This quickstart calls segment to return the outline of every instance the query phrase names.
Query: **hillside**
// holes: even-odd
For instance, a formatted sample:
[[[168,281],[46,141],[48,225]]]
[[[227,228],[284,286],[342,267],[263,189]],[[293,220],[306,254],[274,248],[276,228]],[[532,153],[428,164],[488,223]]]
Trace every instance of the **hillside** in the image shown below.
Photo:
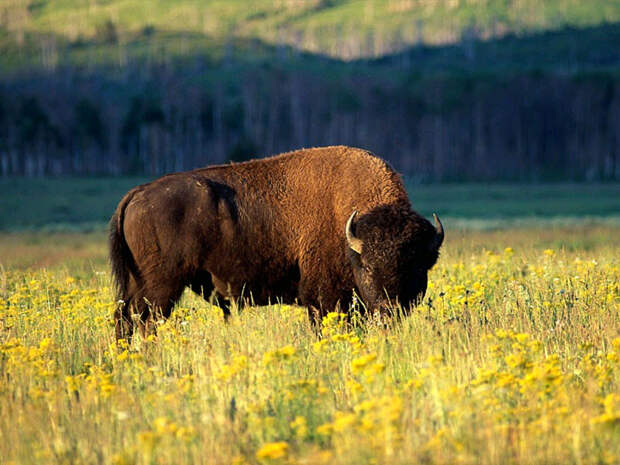
[[[466,0],[435,1],[423,0],[258,0],[250,2],[242,0],[212,0],[208,2],[193,0],[4,0],[0,8],[0,41],[4,65],[9,58],[22,64],[40,56],[43,64],[48,66],[66,55],[68,49],[94,47],[94,54],[111,57],[121,48],[137,43],[178,55],[199,51],[216,55],[226,52],[226,48],[234,39],[256,39],[268,45],[289,46],[295,49],[347,60],[381,56],[398,52],[413,46],[428,46],[464,43],[466,48],[474,41],[500,38],[511,35],[522,36],[570,28],[588,28],[620,21],[620,3],[601,0],[578,2],[571,0]],[[138,46],[129,50],[137,53]]]

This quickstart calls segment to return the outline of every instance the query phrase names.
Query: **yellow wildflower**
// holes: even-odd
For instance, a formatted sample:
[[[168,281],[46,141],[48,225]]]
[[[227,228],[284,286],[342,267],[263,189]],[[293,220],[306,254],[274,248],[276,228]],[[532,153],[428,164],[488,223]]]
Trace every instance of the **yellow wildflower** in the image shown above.
[[[282,458],[286,456],[288,452],[289,446],[286,442],[272,442],[264,445],[257,451],[256,456],[259,459],[277,459]]]
[[[377,353],[371,353],[355,359],[351,362],[351,366],[354,373],[358,373],[365,367],[370,363],[374,361],[377,357]]]

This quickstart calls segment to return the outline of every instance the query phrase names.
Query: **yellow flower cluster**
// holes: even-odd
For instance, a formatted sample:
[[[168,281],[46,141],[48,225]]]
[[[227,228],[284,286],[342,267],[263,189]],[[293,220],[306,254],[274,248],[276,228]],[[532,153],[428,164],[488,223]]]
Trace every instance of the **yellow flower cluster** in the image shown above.
[[[288,451],[289,447],[286,442],[274,442],[272,443],[268,443],[264,445],[257,451],[256,456],[259,459],[279,459],[285,457]]]

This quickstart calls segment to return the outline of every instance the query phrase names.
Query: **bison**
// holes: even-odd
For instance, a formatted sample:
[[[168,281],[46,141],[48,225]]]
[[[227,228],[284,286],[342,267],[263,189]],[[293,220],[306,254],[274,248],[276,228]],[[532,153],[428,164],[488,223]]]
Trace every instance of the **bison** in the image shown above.
[[[136,323],[144,335],[153,330],[153,313],[166,319],[187,286],[207,299],[214,294],[223,302],[248,297],[258,306],[277,301],[306,305],[313,323],[338,306],[346,310],[356,294],[367,309],[385,311],[390,304],[398,303],[405,309],[419,301],[426,291],[428,270],[435,264],[444,236],[442,224],[435,215],[436,227],[412,209],[401,178],[385,161],[362,149],[337,146],[299,150],[264,159],[214,166],[168,175],[134,188],[122,198],[110,222],[110,257],[119,300],[115,316],[116,339],[130,339]],[[229,314],[228,306],[224,305],[225,316]]]

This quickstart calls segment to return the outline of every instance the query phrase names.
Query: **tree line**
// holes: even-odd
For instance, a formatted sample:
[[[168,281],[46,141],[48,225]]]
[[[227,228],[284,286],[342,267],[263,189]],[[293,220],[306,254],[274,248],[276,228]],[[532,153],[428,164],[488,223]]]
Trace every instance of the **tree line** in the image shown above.
[[[352,72],[336,77],[328,73],[274,65],[238,66],[230,64],[215,65],[197,58],[180,66],[129,64],[117,73],[99,69],[60,68],[17,75],[0,81],[0,176],[10,176],[159,174],[268,155],[303,147],[342,144],[364,147],[387,159],[400,171],[420,181],[526,180],[620,180],[620,78],[610,73],[571,75],[532,72],[505,76],[482,76],[470,74],[421,77],[412,72],[397,80],[372,77],[372,73]]]

